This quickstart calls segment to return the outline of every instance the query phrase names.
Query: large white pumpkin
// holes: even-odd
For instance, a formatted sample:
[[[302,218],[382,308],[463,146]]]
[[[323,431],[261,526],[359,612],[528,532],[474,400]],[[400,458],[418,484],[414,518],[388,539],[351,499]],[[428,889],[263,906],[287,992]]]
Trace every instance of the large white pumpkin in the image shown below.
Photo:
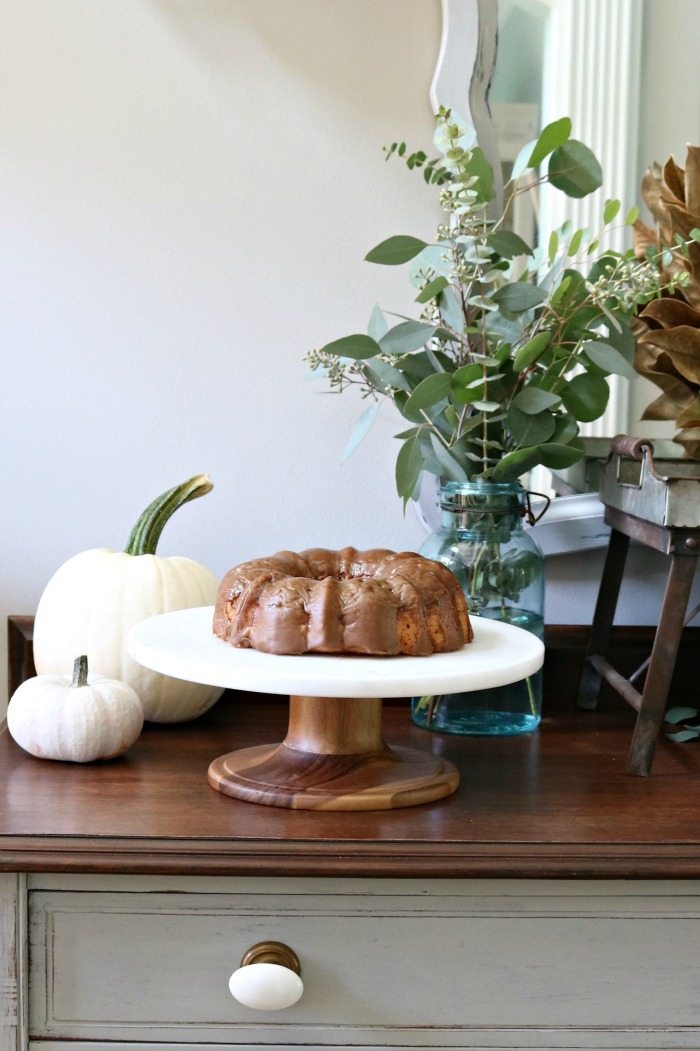
[[[23,681],[10,700],[7,713],[8,729],[12,737],[24,750],[39,758],[77,762],[89,762],[100,759],[110,759],[122,755],[140,735],[144,720],[141,703],[135,691],[125,683],[87,674],[87,662],[84,656],[76,660],[73,675],[42,675]]]
[[[142,667],[126,653],[125,642],[129,629],[146,618],[179,609],[210,605],[215,601],[218,584],[213,574],[204,566],[183,556],[159,557],[154,552],[162,527],[175,509],[188,500],[212,490],[210,479],[201,474],[164,494],[151,504],[138,521],[125,551],[97,548],[73,556],[56,571],[41,597],[35,617],[33,647],[36,670],[40,674],[71,674],[75,653],[86,654],[92,673],[127,683],[140,696],[146,720],[168,723],[193,719],[207,710],[220,696],[223,690],[170,678]]]

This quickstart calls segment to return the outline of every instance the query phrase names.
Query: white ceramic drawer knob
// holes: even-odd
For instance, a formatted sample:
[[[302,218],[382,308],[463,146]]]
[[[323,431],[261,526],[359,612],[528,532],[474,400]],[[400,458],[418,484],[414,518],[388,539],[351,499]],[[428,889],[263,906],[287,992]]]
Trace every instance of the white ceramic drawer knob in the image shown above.
[[[304,987],[300,974],[300,966],[298,958],[291,948],[280,942],[261,942],[251,947],[244,956],[239,967],[231,976],[229,983],[230,992],[239,1003],[253,1009],[267,1011],[279,1010],[290,1007],[302,997]]]

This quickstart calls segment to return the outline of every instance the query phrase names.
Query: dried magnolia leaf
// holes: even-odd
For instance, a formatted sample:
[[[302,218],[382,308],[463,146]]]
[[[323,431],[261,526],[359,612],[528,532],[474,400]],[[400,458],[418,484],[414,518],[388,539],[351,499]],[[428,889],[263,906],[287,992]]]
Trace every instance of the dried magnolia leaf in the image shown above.
[[[651,246],[657,249],[658,245],[658,237],[656,231],[645,224],[641,219],[637,219],[633,225],[634,252],[640,258],[644,257],[647,249]]]
[[[665,205],[661,199],[661,174],[659,165],[655,164],[647,170],[642,179],[641,188],[642,197],[647,207],[657,223],[662,219],[665,214]]]
[[[683,295],[687,302],[696,310],[700,310],[700,277],[696,277],[695,282],[683,288]]]
[[[665,198],[670,201],[674,199],[680,203],[685,204],[685,195],[684,170],[678,166],[673,156],[670,156],[663,167],[662,172],[662,193]]]
[[[667,239],[667,243],[673,243],[673,234],[678,233],[685,239],[689,241],[691,232],[700,223],[700,216],[691,214],[685,208],[675,204],[668,204],[667,213],[672,228],[671,237]],[[700,245],[693,240],[689,246],[690,258],[695,267],[700,260]]]
[[[640,221],[634,224],[635,253],[642,259],[650,245],[661,250],[660,271],[663,285],[676,284],[641,310],[633,330],[637,341],[634,364],[636,370],[664,392],[645,409],[643,419],[674,419],[681,429],[678,438],[687,451],[700,449],[700,381],[700,245],[691,236],[691,231],[700,226],[700,146],[689,146],[684,170],[671,156],[662,167],[655,163],[645,174],[642,181],[642,196],[657,226],[653,230]],[[679,241],[686,242],[681,251],[677,250]],[[685,282],[677,283],[682,275]]]
[[[693,383],[700,384],[700,329],[684,325],[670,329],[653,330],[643,337],[641,342],[645,345],[651,345],[665,351],[679,373]]]
[[[664,394],[662,394],[647,406],[644,410],[641,416],[641,420],[656,421],[675,421],[677,416],[682,409],[679,405]]]
[[[684,449],[687,456],[696,459],[700,459],[700,429],[686,429],[682,430],[674,436],[674,441],[681,445]]]
[[[683,409],[676,418],[677,425],[682,428],[700,428],[700,396],[696,396],[692,403]]]
[[[663,328],[671,328],[681,325],[694,326],[700,328],[700,312],[682,300],[669,297],[650,302],[642,311],[640,317],[647,321],[657,322]]]
[[[670,357],[659,349],[640,343],[635,350],[634,366],[638,373],[648,379],[665,393],[653,403],[652,415],[645,414],[643,418],[658,419],[675,419],[677,414],[694,400],[696,388],[679,373]]]

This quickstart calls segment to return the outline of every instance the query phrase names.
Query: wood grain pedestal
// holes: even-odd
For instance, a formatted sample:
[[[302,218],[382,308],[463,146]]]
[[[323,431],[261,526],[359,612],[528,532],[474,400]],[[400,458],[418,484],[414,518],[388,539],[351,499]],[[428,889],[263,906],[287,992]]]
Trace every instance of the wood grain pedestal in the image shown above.
[[[307,810],[376,810],[406,807],[434,801],[454,793],[459,783],[459,773],[451,762],[417,749],[387,746],[382,735],[382,700],[375,698],[347,698],[291,696],[288,732],[283,742],[236,750],[215,759],[209,767],[208,779],[213,788],[229,796],[261,804]]]

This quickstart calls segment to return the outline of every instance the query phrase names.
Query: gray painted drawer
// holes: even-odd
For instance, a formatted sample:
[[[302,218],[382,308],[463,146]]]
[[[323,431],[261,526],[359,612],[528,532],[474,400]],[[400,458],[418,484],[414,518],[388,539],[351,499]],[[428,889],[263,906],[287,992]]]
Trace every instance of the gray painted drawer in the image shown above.
[[[268,881],[261,892],[145,892],[42,889],[30,894],[30,1031],[32,1038],[142,1042],[365,1046],[654,1048],[700,1047],[700,896],[684,893],[653,894],[637,883],[598,894],[575,882],[513,890],[513,883],[443,883],[437,895],[419,881],[351,881],[337,881],[284,892],[284,881]],[[228,977],[250,944],[269,938],[288,942],[300,957],[306,993],[298,1004],[284,1012],[256,1013],[237,1004],[228,993]]]

